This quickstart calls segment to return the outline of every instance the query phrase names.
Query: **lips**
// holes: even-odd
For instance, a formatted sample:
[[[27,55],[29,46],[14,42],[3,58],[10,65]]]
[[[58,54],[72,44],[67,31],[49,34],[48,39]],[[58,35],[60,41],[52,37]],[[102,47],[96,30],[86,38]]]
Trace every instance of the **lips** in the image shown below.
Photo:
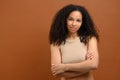
[[[72,27],[71,26],[70,30],[75,31],[77,29]]]

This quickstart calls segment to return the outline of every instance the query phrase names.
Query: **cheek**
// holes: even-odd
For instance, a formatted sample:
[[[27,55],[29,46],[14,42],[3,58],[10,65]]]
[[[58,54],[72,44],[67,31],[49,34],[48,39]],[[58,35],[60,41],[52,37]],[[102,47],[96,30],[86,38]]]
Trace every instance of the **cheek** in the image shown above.
[[[73,23],[71,21],[67,21],[67,25],[71,25]]]
[[[67,28],[69,29],[71,26],[71,22],[69,22],[71,21],[67,22]]]
[[[79,28],[82,26],[82,23],[80,23],[78,24]]]

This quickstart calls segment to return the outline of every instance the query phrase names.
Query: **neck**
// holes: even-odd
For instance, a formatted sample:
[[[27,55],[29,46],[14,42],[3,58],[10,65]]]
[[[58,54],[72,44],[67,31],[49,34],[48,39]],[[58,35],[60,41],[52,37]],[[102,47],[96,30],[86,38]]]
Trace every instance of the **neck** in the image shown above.
[[[74,39],[74,38],[78,37],[77,33],[71,34],[73,33],[69,33],[68,38]]]

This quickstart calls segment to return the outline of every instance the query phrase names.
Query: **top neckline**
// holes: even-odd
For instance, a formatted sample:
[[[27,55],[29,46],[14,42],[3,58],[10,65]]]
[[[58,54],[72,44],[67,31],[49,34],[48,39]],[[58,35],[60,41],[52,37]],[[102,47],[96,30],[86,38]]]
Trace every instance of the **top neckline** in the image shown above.
[[[76,39],[66,39],[66,42],[74,42],[78,40],[80,40],[79,37],[74,38]]]

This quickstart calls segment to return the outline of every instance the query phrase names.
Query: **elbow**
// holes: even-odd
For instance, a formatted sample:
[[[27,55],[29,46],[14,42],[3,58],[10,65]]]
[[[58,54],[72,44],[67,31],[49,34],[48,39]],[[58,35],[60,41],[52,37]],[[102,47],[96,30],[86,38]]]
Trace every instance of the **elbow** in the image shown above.
[[[93,70],[97,70],[98,68],[98,66],[96,64],[94,67],[93,65]]]
[[[91,66],[91,69],[94,70],[98,69],[99,63],[99,61],[97,60],[92,61],[90,62]]]
[[[60,77],[66,77],[61,74],[56,74],[58,75],[52,75],[54,76],[62,78]]]
[[[92,64],[91,66],[92,70],[94,70],[98,69],[98,64]]]

